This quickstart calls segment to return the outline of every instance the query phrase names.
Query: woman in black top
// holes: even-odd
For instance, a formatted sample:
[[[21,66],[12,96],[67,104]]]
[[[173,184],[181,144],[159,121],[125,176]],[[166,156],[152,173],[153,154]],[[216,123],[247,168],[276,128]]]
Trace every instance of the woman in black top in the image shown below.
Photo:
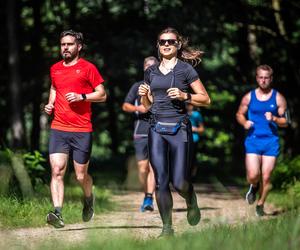
[[[193,66],[197,65],[201,60],[202,51],[188,47],[188,41],[184,38],[173,28],[167,28],[159,33],[157,43],[159,54],[160,64],[149,67],[146,71],[144,79],[145,83],[139,86],[139,93],[143,105],[149,109],[152,114],[152,120],[148,138],[149,154],[150,161],[154,171],[156,183],[156,200],[163,224],[162,236],[167,235],[172,235],[174,232],[172,228],[172,212],[173,202],[169,186],[170,182],[178,193],[186,200],[187,208],[187,218],[190,225],[196,225],[200,220],[200,211],[197,204],[197,199],[191,181],[191,158],[192,136],[191,125],[187,117],[187,112],[185,107],[186,101],[195,106],[206,106],[210,104],[210,99]],[[189,89],[193,89],[193,94],[189,94]]]

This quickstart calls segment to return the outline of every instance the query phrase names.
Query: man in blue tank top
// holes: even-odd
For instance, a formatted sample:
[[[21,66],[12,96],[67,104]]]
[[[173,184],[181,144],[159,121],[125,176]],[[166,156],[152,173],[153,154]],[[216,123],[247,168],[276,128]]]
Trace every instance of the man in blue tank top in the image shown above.
[[[253,204],[256,199],[256,193],[259,192],[259,198],[256,207],[256,215],[261,216],[265,215],[264,208],[264,203],[271,186],[270,181],[271,174],[275,166],[277,157],[278,158],[280,146],[279,147],[278,127],[286,127],[287,125],[286,111],[287,107],[286,100],[284,96],[271,87],[273,71],[271,67],[267,65],[259,65],[256,70],[256,80],[258,84],[257,88],[249,92],[243,97],[236,115],[237,120],[247,131],[247,135],[245,141],[245,149],[246,155],[245,160],[247,179],[250,185],[249,190],[246,195],[246,200],[249,204]]]

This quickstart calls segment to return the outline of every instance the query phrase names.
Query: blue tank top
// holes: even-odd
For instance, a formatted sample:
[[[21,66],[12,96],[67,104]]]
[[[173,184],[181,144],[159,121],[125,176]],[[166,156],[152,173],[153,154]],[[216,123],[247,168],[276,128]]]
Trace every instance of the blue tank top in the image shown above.
[[[276,101],[276,99],[277,91],[273,89],[271,97],[267,100],[265,101],[261,101],[257,99],[256,95],[255,90],[251,90],[251,99],[248,108],[248,120],[252,121],[254,123],[253,125],[249,130],[247,136],[262,137],[267,137],[278,136],[278,127],[276,123],[272,121],[268,121],[265,117],[265,113],[267,112],[271,112],[274,116],[278,116],[278,107]]]

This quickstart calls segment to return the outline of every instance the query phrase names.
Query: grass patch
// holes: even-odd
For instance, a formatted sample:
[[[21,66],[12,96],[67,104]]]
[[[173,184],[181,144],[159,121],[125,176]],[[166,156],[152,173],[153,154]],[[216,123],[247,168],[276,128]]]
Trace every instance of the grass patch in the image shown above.
[[[51,202],[49,189],[46,188],[37,194],[35,198],[25,200],[17,197],[10,197],[0,196],[0,228],[9,228],[32,227],[44,226],[46,215],[53,207]],[[63,218],[66,223],[74,223],[82,221],[81,217],[82,207],[81,201],[82,195],[82,189],[78,186],[67,186],[65,189],[65,198],[63,210]],[[100,213],[107,210],[110,210],[114,207],[113,203],[109,201],[111,195],[108,190],[94,187],[94,192],[96,196],[95,209],[96,213]]]
[[[274,190],[276,191],[271,191],[268,196],[268,202],[272,203],[276,206],[280,207],[285,210],[289,210],[299,208],[300,206],[300,199],[291,193],[290,193],[286,191],[282,191]]]

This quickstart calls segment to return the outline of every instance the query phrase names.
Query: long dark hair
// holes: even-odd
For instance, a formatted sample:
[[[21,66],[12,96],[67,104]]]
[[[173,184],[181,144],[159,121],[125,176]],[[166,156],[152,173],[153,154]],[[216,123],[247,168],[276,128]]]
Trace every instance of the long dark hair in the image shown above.
[[[167,33],[171,33],[175,35],[177,40],[179,43],[178,52],[177,56],[178,58],[191,64],[194,66],[198,65],[201,61],[201,58],[204,53],[204,52],[198,49],[191,47],[188,45],[189,41],[188,38],[186,38],[179,34],[179,32],[175,29],[171,27],[168,27],[161,31],[158,35],[157,40],[159,40],[161,35]],[[159,58],[161,58],[160,54],[158,49],[158,54]]]

